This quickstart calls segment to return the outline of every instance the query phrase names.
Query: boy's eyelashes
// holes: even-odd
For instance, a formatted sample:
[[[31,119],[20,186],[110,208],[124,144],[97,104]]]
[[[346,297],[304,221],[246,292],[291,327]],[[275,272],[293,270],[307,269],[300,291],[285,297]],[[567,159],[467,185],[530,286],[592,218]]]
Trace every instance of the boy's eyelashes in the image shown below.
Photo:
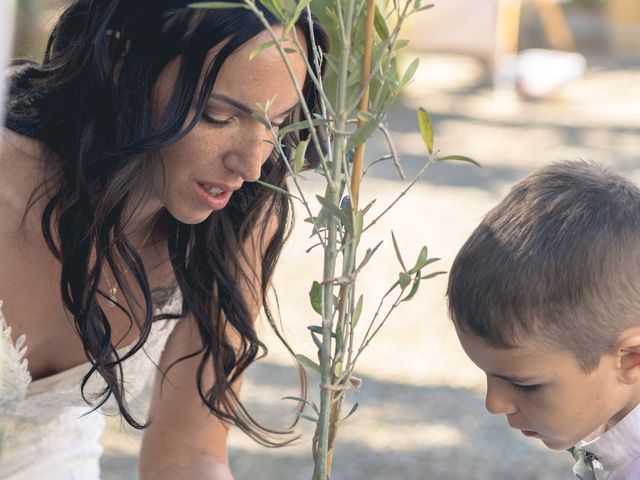
[[[530,393],[538,390],[541,386],[540,384],[528,385],[522,385],[514,383],[511,383],[512,388],[513,388],[517,391],[528,393]]]

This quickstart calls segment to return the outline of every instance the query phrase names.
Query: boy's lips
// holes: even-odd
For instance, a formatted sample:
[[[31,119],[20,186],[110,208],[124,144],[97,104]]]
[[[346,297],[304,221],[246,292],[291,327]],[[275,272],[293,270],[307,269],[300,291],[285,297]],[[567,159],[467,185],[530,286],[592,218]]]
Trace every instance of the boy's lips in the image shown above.
[[[530,437],[539,436],[538,432],[530,430],[525,429],[518,426],[512,425],[508,418],[507,422],[510,427],[516,430],[520,430],[521,433],[525,436]]]

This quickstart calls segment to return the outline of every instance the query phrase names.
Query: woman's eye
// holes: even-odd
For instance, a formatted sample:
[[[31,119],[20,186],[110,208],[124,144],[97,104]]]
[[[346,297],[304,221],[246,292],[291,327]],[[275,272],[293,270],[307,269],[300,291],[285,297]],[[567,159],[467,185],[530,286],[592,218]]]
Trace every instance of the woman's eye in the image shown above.
[[[216,126],[221,126],[228,125],[233,122],[234,118],[226,116],[213,114],[204,112],[202,116],[203,119],[209,123]]]
[[[523,385],[512,383],[511,385],[515,390],[527,393],[530,393],[536,391],[540,388],[541,385],[537,384],[533,385]]]

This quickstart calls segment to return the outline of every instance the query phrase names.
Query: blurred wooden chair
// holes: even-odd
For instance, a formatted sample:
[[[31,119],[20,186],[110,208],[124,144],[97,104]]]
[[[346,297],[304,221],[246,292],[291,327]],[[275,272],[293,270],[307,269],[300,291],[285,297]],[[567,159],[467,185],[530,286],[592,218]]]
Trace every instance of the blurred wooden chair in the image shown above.
[[[496,34],[494,56],[494,62],[506,55],[515,55],[518,50],[518,40],[520,28],[521,12],[523,1],[529,1],[539,14],[544,30],[550,45],[553,49],[563,51],[575,51],[575,42],[567,21],[558,0],[499,0],[497,5],[496,20]]]
[[[575,42],[567,21],[558,0],[529,0],[539,16],[551,50],[535,49],[519,51],[518,42],[522,4],[523,0],[498,0],[496,15],[496,32],[493,65],[494,87],[504,91],[504,87],[517,93],[521,98],[530,99],[542,98],[553,92],[559,87],[583,75],[586,69],[586,59],[575,51]]]

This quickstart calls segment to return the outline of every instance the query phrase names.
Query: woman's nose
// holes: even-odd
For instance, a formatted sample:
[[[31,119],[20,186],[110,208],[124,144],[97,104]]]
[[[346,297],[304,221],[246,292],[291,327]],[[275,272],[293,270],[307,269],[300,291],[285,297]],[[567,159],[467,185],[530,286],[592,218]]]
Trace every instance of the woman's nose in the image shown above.
[[[232,156],[228,166],[236,173],[241,176],[244,181],[251,182],[257,181],[260,178],[262,166],[269,156],[273,148],[272,142],[274,141],[270,133],[266,129],[261,125],[249,132],[239,141],[235,155]]]
[[[498,379],[492,379],[487,376],[487,388],[485,402],[485,406],[488,411],[493,414],[503,414],[507,415],[517,412],[517,407],[512,399],[508,389],[510,388],[505,381]]]

